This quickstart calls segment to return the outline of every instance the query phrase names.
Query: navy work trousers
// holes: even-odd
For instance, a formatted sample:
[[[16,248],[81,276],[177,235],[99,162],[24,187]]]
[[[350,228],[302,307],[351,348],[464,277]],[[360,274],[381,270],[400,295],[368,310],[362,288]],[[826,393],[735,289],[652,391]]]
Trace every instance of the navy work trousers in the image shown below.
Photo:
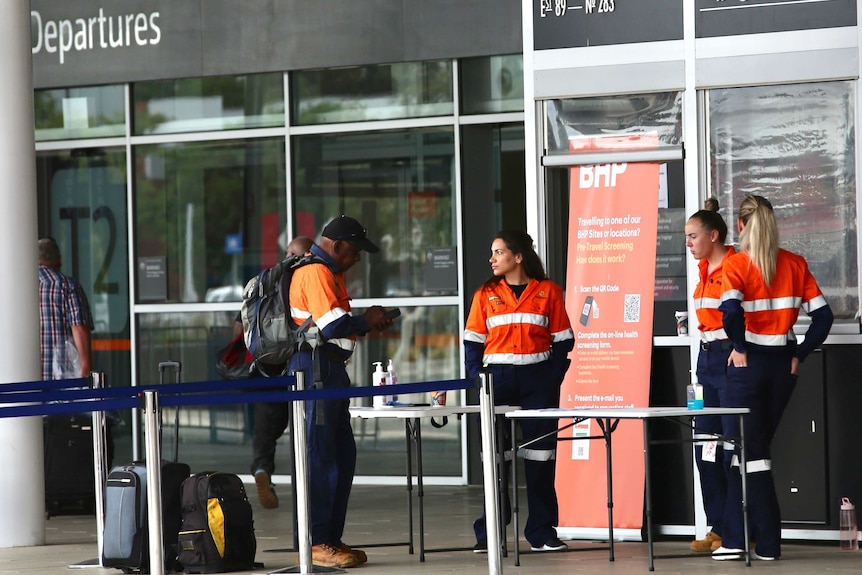
[[[747,474],[747,495],[752,539],[756,541],[757,555],[779,558],[781,530],[780,511],[771,469],[771,443],[796,383],[796,376],[790,373],[793,349],[789,347],[765,351],[749,345],[747,357],[748,367],[728,367],[728,406],[733,407],[748,407],[752,412],[744,419]],[[744,548],[743,519],[741,505],[741,479],[737,447],[734,465],[728,474],[728,491],[724,519],[723,546],[727,548]],[[725,417],[722,422],[729,436],[740,435],[737,417]]]
[[[540,547],[557,535],[555,529],[559,521],[558,505],[555,487],[555,469],[556,435],[552,435],[527,447],[523,455],[527,493],[528,515],[524,533],[526,539],[535,547]],[[487,369],[493,376],[495,405],[517,405],[524,409],[559,407],[560,386],[555,377],[549,361],[538,364],[521,366],[505,365],[489,365]],[[557,420],[541,419],[524,419],[519,421],[523,442],[554,432],[558,426]],[[478,542],[487,541],[485,514],[474,522],[474,531]],[[511,518],[511,510],[507,488],[503,489],[504,505],[504,519],[507,525]]]
[[[306,401],[306,422],[309,481],[309,497],[312,545],[329,544],[336,546],[342,543],[348,505],[356,464],[356,446],[350,420],[348,398],[316,401]],[[327,357],[325,353],[320,353],[320,373],[324,389],[346,388],[351,385],[344,363]],[[305,374],[306,389],[313,386],[313,366],[311,353],[301,352],[295,354],[291,360],[291,374],[301,369]]]
[[[723,517],[726,504],[727,480],[727,469],[729,465],[730,453],[725,461],[722,439],[710,447],[714,453],[714,457],[709,457],[707,461],[703,461],[704,443],[695,443],[695,458],[699,473],[704,510],[712,531],[719,536],[723,534]],[[727,402],[727,388],[726,383],[727,361],[731,348],[727,340],[702,344],[697,363],[696,374],[699,382],[703,387],[704,407],[718,407],[725,406]],[[695,436],[723,435],[722,417],[714,415],[696,415],[695,420]]]

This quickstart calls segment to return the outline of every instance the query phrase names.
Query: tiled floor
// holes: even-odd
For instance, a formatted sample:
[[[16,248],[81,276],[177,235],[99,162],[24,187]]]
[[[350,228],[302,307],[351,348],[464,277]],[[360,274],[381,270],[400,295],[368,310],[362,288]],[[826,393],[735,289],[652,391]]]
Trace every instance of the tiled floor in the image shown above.
[[[406,546],[372,546],[384,542],[407,541],[408,535],[405,489],[397,486],[356,486],[353,492],[345,540],[350,545],[365,548],[369,558],[367,565],[348,571],[387,574],[451,575],[489,573],[487,556],[465,551],[429,552],[421,563],[418,551],[418,517],[413,522],[417,533],[413,555]],[[95,518],[83,516],[58,516],[47,521],[47,546],[0,549],[0,574],[66,574],[71,565],[97,557]],[[538,574],[623,575],[648,573],[647,543],[620,542],[615,545],[615,562],[609,562],[607,547],[600,542],[582,541],[569,542],[574,551],[563,553],[532,553],[522,540],[521,566],[515,567],[512,549],[502,561],[501,568],[506,573]],[[425,544],[429,549],[473,546],[472,521],[482,510],[482,489],[477,487],[426,486]],[[836,543],[804,544],[784,543],[782,560],[774,562],[753,561],[750,572],[765,572],[795,575],[862,573],[862,553],[841,552]],[[253,485],[248,485],[254,509],[258,548],[257,560],[264,563],[265,568],[247,572],[262,574],[294,566],[298,555],[291,550],[293,534],[288,487],[281,488],[282,507],[274,511],[263,510],[257,503]],[[656,558],[656,573],[696,575],[742,574],[747,572],[744,562],[716,562],[705,556],[692,554],[681,558]],[[655,546],[656,555],[687,553],[688,541],[658,541]],[[80,570],[97,575],[120,572],[116,570],[92,567]],[[513,541],[510,528],[509,546]]]

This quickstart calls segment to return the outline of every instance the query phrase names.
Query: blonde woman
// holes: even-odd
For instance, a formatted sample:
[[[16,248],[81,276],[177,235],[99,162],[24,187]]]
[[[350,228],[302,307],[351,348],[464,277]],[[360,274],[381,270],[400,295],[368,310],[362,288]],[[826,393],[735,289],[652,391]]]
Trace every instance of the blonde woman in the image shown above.
[[[778,229],[771,202],[762,196],[750,195],[740,205],[737,224],[740,234],[740,252],[726,259],[723,268],[722,322],[733,348],[729,355],[727,373],[728,407],[749,407],[752,413],[745,419],[748,498],[752,534],[757,546],[752,555],[755,559],[774,560],[780,557],[781,518],[771,468],[770,445],[784,410],[795,386],[800,362],[824,341],[832,325],[833,314],[804,258],[779,247]],[[722,547],[714,552],[713,558],[720,560],[742,558],[745,540],[741,504],[741,478],[737,453],[729,472]],[[802,344],[797,345],[792,329],[798,317],[800,307],[811,317],[812,323]],[[739,436],[737,418],[726,418],[723,422],[727,436]]]

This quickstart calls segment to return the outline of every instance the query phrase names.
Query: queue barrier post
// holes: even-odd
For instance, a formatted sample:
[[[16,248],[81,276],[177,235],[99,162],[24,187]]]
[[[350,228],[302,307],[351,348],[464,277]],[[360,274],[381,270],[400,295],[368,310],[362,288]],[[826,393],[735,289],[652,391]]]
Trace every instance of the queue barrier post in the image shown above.
[[[500,523],[499,497],[497,492],[498,484],[497,446],[493,389],[493,375],[489,373],[479,373],[480,387],[479,393],[481,432],[484,456],[482,461],[483,465],[485,509],[485,517],[489,575],[502,575],[502,549],[500,531],[497,527]]]
[[[105,495],[105,485],[108,472],[107,467],[107,430],[106,415],[103,410],[92,411],[93,452],[95,492],[95,510],[97,535],[98,565],[102,566],[102,556],[104,541]],[[105,372],[90,372],[90,388],[95,389],[104,389]]]
[[[161,457],[159,440],[160,436],[159,421],[159,404],[157,391],[144,391],[144,405],[143,414],[146,438],[147,488],[149,560],[150,575],[164,575],[161,487]]]

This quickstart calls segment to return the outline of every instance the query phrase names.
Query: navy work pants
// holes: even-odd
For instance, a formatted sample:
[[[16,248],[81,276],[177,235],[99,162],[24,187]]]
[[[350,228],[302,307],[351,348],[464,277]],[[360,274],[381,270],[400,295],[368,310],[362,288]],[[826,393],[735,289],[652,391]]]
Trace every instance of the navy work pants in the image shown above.
[[[557,535],[555,528],[559,523],[558,505],[555,487],[556,434],[527,447],[523,452],[527,495],[528,513],[524,534],[533,547],[540,547]],[[487,369],[493,376],[495,405],[517,405],[524,409],[559,407],[560,386],[555,377],[549,361],[538,364],[523,366],[501,365],[489,365]],[[523,442],[555,431],[558,425],[556,420],[542,419],[524,419],[519,421]],[[487,541],[485,518],[484,514],[473,523],[477,541]],[[511,510],[507,488],[503,490],[504,505],[503,517],[507,525],[511,518]]]
[[[703,453],[707,445],[700,443],[695,443],[695,459],[699,472],[702,497],[707,521],[714,533],[721,536],[723,531],[723,516],[726,503],[727,477],[730,453],[725,461],[722,439],[715,442],[707,448],[714,453],[714,457],[709,457],[704,462]],[[701,343],[701,350],[698,357],[696,373],[699,382],[703,387],[704,407],[716,407],[725,406],[727,402],[727,392],[726,381],[727,361],[731,348],[728,340]],[[709,415],[696,415],[695,420],[695,436],[722,435],[723,426],[721,416]]]
[[[341,544],[346,521],[347,508],[356,466],[356,446],[350,420],[348,398],[316,401],[306,401],[306,422],[309,481],[309,497],[312,545],[329,544],[336,546]],[[351,385],[344,363],[328,358],[324,352],[320,354],[320,373],[324,389],[346,388]],[[301,369],[305,374],[306,389],[313,386],[313,366],[311,353],[299,352],[291,360],[291,374]]]
[[[752,538],[756,541],[756,551],[760,556],[780,558],[781,519],[780,511],[771,469],[771,443],[796,383],[796,376],[790,373],[793,348],[763,351],[749,346],[747,361],[748,367],[740,368],[729,366],[728,371],[728,406],[733,407],[748,407],[752,411],[745,419],[745,448],[747,464],[747,495]],[[728,475],[728,491],[724,519],[723,546],[727,548],[744,548],[743,519],[741,505],[741,479],[737,447],[734,464]],[[723,423],[728,435],[739,436],[738,418],[724,417]]]

